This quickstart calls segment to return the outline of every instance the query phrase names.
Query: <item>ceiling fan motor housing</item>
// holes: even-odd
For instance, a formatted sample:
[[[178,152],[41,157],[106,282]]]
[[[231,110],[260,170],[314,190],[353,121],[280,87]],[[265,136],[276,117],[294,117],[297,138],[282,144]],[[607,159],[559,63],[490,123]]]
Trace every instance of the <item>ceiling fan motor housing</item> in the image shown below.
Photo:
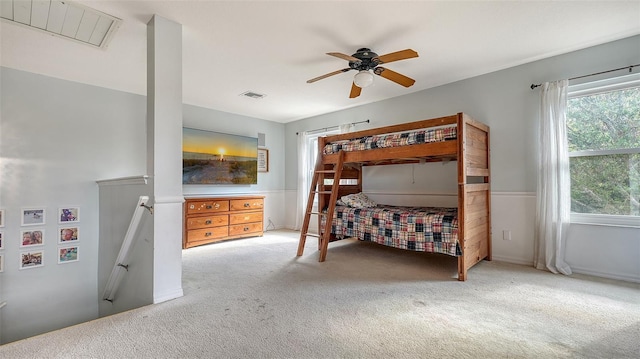
[[[372,51],[368,48],[359,48],[356,53],[352,55],[354,57],[360,60],[359,62],[351,61],[349,63],[350,68],[360,71],[367,71],[372,69],[376,67],[380,63],[378,58],[378,54]]]

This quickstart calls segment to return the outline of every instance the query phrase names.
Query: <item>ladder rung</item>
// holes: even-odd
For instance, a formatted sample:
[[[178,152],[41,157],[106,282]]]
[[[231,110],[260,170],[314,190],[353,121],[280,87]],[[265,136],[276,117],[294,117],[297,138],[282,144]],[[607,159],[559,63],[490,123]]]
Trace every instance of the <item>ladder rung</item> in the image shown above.
[[[330,194],[333,192],[329,191],[313,191],[313,193],[320,194]]]
[[[336,171],[334,170],[317,170],[314,172],[319,173],[336,173]]]
[[[321,215],[326,215],[326,213],[324,212],[311,212],[308,214]]]
[[[308,236],[314,237],[318,238],[321,238],[321,236],[316,234],[310,233],[306,233],[303,235]]]

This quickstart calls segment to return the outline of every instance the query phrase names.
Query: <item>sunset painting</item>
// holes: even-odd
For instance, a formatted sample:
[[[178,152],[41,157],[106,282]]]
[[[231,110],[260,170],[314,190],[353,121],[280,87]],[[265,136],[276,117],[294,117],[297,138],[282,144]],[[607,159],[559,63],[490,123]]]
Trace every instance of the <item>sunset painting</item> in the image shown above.
[[[257,184],[257,138],[226,134],[189,128],[183,128],[183,184]]]

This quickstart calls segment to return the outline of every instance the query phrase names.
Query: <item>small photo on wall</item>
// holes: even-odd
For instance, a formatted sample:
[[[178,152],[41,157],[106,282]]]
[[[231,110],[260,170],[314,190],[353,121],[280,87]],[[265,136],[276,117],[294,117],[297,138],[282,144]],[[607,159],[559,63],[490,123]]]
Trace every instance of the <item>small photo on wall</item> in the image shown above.
[[[0,233],[0,250],[4,249],[4,239],[3,241],[4,234],[1,230]]]
[[[21,225],[24,226],[37,225],[41,225],[45,224],[45,208],[29,208],[27,209],[22,209]]]
[[[78,246],[74,246],[70,247],[66,247],[60,248],[58,250],[58,264],[60,264],[78,261],[79,259],[79,255]]]
[[[21,231],[21,242],[20,246],[22,247],[35,246],[44,245],[44,229],[38,229],[36,230],[25,230]]]
[[[59,232],[59,239],[58,243],[60,244],[64,244],[65,243],[69,244],[72,242],[77,242],[79,239],[79,228],[77,227],[60,227]]]
[[[0,209],[0,227],[4,227],[5,225],[5,211],[4,209]]]
[[[80,218],[80,216],[79,218],[80,212],[79,207],[62,207],[64,208],[59,208],[58,215],[58,219],[60,224],[62,224],[74,222],[79,222]]]
[[[27,269],[39,267],[43,267],[43,250],[38,251],[22,252],[20,254],[20,265],[19,269]]]

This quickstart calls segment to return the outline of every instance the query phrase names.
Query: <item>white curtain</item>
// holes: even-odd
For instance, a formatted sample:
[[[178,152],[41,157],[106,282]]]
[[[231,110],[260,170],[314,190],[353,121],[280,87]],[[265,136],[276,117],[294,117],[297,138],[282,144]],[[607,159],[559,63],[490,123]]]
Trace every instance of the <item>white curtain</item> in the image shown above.
[[[540,145],[538,165],[537,194],[534,261],[534,266],[538,269],[546,269],[554,273],[571,274],[571,269],[564,259],[567,236],[570,224],[570,186],[568,150],[566,128],[566,111],[568,79],[542,84],[539,127]]]
[[[342,133],[346,133],[353,132],[351,131],[355,128],[355,124],[353,123],[346,123],[348,124],[343,124],[339,126],[339,132]]]
[[[313,164],[309,164],[309,150],[308,145],[309,135],[307,131],[298,133],[297,143],[298,165],[297,198],[296,221],[294,229],[297,230],[301,230],[304,218],[308,197],[308,190],[306,190],[310,168]]]
[[[297,202],[295,230],[301,230],[308,199],[309,191],[309,184],[313,170],[315,158],[310,155],[316,151],[310,148],[310,144],[319,136],[331,134],[336,134],[336,129],[329,131],[326,130],[321,133],[300,132],[298,135],[297,149],[298,157],[298,163]],[[337,126],[339,133],[347,133],[353,131],[355,124],[349,123]]]

